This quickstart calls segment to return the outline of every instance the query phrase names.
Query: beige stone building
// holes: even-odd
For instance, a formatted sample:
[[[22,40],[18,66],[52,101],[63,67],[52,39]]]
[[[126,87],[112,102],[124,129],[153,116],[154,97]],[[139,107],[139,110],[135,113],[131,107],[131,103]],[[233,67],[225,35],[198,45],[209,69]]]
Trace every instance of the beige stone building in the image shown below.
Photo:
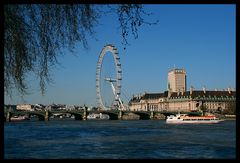
[[[133,96],[129,103],[129,110],[134,111],[164,111],[167,107],[167,103],[166,98],[167,94],[166,93],[168,92],[163,92],[165,93],[144,93],[143,95]]]
[[[170,70],[168,73],[168,86],[167,86],[169,91],[175,92],[182,91],[186,91],[186,71],[183,69],[173,68],[175,69]]]
[[[30,104],[19,104],[16,106],[16,110],[29,111],[34,111],[34,109],[32,105]]]
[[[133,96],[129,103],[129,110],[134,111],[157,111],[176,112],[181,111],[179,112],[184,112],[199,111],[201,106],[203,105],[207,108],[209,112],[224,111],[222,110],[228,109],[230,101],[231,102],[235,102],[236,100],[236,92],[234,91],[218,91],[194,90],[196,91],[191,90],[189,91],[183,92],[172,92],[166,91],[163,93],[144,93],[143,95],[139,96]]]
[[[146,93],[137,96],[133,96],[129,103],[129,110],[136,111],[157,111],[176,112],[181,111],[179,112],[184,112],[199,111],[202,105],[210,112],[222,111],[231,107],[231,103],[236,102],[236,92],[229,89],[228,90],[220,91],[215,90],[213,91],[207,91],[205,87],[203,90],[193,90],[193,87],[191,87],[190,91],[186,91],[186,71],[183,69],[174,68],[168,72],[168,91],[161,93]]]

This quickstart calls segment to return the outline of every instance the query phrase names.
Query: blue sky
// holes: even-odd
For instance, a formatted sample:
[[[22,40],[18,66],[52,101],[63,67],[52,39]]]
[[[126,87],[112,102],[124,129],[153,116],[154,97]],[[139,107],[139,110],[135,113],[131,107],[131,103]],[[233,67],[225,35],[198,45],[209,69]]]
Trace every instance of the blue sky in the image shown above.
[[[225,4],[227,5],[208,5],[145,5],[145,10],[154,13],[145,20],[152,21],[159,20],[159,24],[150,26],[146,25],[141,26],[138,32],[139,36],[137,40],[129,36],[129,45],[126,50],[123,49],[122,40],[118,23],[115,15],[101,18],[101,25],[94,28],[96,32],[95,39],[88,37],[89,49],[86,50],[77,45],[73,54],[67,54],[59,58],[60,66],[51,68],[52,79],[54,80],[54,84],[47,85],[46,95],[42,96],[35,78],[30,75],[28,80],[31,87],[30,94],[21,98],[18,94],[14,94],[12,98],[5,96],[4,101],[5,104],[34,103],[50,104],[52,103],[82,105],[96,106],[96,93],[95,89],[96,67],[99,55],[104,45],[111,43],[117,47],[122,65],[122,91],[125,95],[121,97],[126,103],[128,98],[139,93],[150,92],[154,93],[166,91],[167,87],[167,72],[175,66],[178,68],[184,68],[187,73],[187,91],[192,85],[196,89],[201,90],[204,85],[209,90],[219,89],[218,90],[226,89],[227,87],[236,88],[236,9],[235,5]],[[111,57],[106,58],[103,63],[111,62]]]

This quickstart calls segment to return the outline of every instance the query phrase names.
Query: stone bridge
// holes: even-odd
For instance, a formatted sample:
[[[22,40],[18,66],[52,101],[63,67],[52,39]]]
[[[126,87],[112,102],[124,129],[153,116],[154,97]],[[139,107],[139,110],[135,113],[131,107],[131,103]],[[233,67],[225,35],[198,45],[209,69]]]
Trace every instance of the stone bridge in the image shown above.
[[[121,120],[123,116],[128,114],[131,113],[138,115],[139,115],[139,119],[143,120],[148,119],[154,119],[155,114],[161,114],[165,116],[165,117],[172,114],[176,114],[178,112],[173,112],[147,111],[129,111],[111,110],[107,110],[91,111],[87,111],[86,109],[84,110],[78,110],[70,111],[66,110],[52,111],[47,111],[49,110],[43,111],[17,111],[5,112],[4,115],[5,121],[11,121],[11,117],[15,115],[28,115],[29,119],[31,116],[32,115],[36,115],[40,121],[44,121],[42,120],[48,121],[50,116],[51,116],[54,114],[67,114],[67,113],[75,116],[75,120],[87,120],[87,115],[93,113],[97,113],[108,114],[110,118],[110,120]]]

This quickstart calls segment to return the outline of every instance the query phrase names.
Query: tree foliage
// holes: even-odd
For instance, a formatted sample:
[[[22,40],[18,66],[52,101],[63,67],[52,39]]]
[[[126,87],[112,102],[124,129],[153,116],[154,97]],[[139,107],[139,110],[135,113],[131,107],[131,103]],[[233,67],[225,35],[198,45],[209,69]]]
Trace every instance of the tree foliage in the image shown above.
[[[26,82],[26,75],[31,72],[37,75],[42,93],[44,93],[46,86],[51,80],[49,72],[52,66],[57,64],[59,55],[62,55],[62,49],[65,48],[73,49],[76,43],[79,41],[84,48],[88,47],[86,36],[93,36],[94,32],[94,26],[98,25],[102,15],[106,16],[106,12],[102,11],[103,6],[97,5],[83,4],[73,5],[39,4],[9,5],[4,5],[4,92],[9,95],[11,95],[12,90],[15,89],[23,95],[27,93],[28,85]],[[138,36],[138,28],[143,24],[156,24],[145,22],[143,16],[148,14],[144,12],[142,5],[136,4],[121,4],[117,5],[105,5],[104,8],[109,8],[110,14],[117,14],[121,30],[121,34],[123,39],[122,43],[126,46],[128,43],[127,39],[130,32],[136,39]]]

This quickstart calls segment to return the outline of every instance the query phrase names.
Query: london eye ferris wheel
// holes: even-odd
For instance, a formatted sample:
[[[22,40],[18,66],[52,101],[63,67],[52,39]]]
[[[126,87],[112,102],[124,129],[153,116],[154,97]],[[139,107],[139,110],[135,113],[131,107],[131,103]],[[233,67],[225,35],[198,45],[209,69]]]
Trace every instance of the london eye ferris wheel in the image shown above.
[[[96,73],[96,86],[97,104],[98,108],[105,109],[121,109],[124,107],[123,106],[122,102],[120,98],[121,91],[122,71],[121,67],[120,58],[118,54],[117,48],[111,44],[106,44],[103,48],[99,56],[97,64]],[[112,61],[108,61],[109,62],[113,62],[111,67],[105,68],[107,67],[104,67],[107,63],[106,59],[108,54],[108,58],[111,57]],[[107,94],[104,93],[104,88],[107,86],[109,90],[110,89],[111,89],[111,93]],[[109,74],[104,73],[107,71],[112,71],[112,73],[107,73]],[[107,99],[111,96],[112,97],[107,103]]]

